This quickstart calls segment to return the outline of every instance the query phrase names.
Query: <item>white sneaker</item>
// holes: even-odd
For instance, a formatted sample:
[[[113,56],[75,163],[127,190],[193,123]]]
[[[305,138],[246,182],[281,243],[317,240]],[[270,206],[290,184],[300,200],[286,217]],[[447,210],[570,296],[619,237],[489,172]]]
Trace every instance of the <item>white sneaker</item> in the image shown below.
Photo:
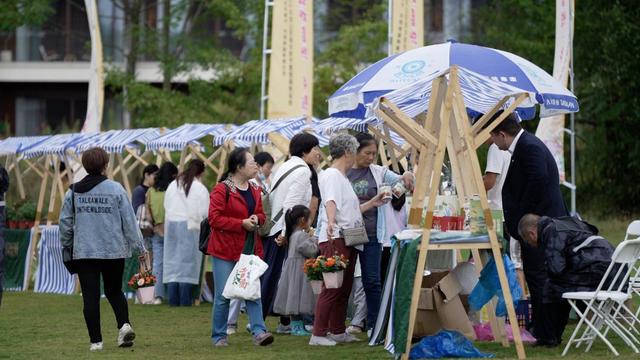
[[[311,333],[312,331],[313,333],[313,325],[305,325],[305,330]]]
[[[129,347],[133,346],[133,344],[135,337],[135,333],[129,323],[125,323],[119,331],[119,333],[117,338],[117,342],[119,347]]]
[[[359,334],[363,332],[363,330],[361,327],[353,325],[350,325],[346,330],[347,333],[352,334]]]
[[[156,297],[153,301],[153,305],[161,305],[163,302],[161,297]]]
[[[98,342],[96,343],[91,343],[90,347],[90,351],[99,351],[103,350],[103,342]]]
[[[337,342],[327,337],[323,337],[312,335],[309,342],[309,345],[316,346],[336,346]]]
[[[338,343],[346,343],[357,342],[361,340],[356,337],[346,332],[344,332],[344,333],[336,335],[332,334],[329,335],[331,339]]]
[[[229,324],[227,327],[227,335],[237,334],[237,325],[233,324]]]

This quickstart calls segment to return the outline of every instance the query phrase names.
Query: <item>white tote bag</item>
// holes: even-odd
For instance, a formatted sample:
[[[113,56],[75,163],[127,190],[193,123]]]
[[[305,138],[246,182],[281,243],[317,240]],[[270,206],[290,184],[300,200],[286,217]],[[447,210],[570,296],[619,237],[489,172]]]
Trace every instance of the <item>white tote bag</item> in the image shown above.
[[[251,255],[241,254],[240,258],[234,267],[225,285],[222,295],[228,299],[258,300],[261,296],[260,276],[267,270],[268,265],[256,255]]]

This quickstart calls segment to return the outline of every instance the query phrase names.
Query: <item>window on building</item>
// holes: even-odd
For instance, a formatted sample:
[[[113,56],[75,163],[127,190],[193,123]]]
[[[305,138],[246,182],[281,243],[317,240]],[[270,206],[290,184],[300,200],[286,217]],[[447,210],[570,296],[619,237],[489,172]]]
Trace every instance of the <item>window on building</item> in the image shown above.
[[[430,19],[429,26],[429,32],[443,32],[443,0],[430,0],[429,19]]]

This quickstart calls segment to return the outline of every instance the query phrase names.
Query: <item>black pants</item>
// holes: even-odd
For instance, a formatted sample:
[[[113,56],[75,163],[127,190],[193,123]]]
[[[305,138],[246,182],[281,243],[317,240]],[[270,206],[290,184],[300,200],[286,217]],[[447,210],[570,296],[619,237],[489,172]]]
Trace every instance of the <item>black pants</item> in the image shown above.
[[[542,306],[543,310],[538,319],[542,324],[542,326],[536,326],[536,332],[535,336],[539,342],[550,345],[557,345],[561,343],[562,335],[567,324],[571,308],[569,304],[566,300],[560,300],[562,301],[551,303],[544,303]]]
[[[125,323],[129,323],[128,306],[126,299],[121,289],[124,266],[124,259],[83,259],[78,261],[78,275],[81,287],[84,305],[83,312],[91,343],[101,342],[102,338],[100,324],[100,276],[102,275],[104,286],[104,293],[110,303],[115,315],[118,329],[120,329]]]
[[[391,247],[383,247],[381,259],[380,280],[381,285],[384,287],[384,283],[385,281],[389,263],[391,256]]]

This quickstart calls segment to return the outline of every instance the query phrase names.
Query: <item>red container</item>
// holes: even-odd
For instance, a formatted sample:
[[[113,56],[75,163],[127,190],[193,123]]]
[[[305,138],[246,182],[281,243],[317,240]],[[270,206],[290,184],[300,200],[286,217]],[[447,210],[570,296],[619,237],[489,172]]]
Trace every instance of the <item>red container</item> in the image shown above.
[[[440,231],[457,230],[462,230],[464,225],[464,216],[445,216],[441,217],[435,216],[433,218],[433,224],[432,228],[442,230]]]

